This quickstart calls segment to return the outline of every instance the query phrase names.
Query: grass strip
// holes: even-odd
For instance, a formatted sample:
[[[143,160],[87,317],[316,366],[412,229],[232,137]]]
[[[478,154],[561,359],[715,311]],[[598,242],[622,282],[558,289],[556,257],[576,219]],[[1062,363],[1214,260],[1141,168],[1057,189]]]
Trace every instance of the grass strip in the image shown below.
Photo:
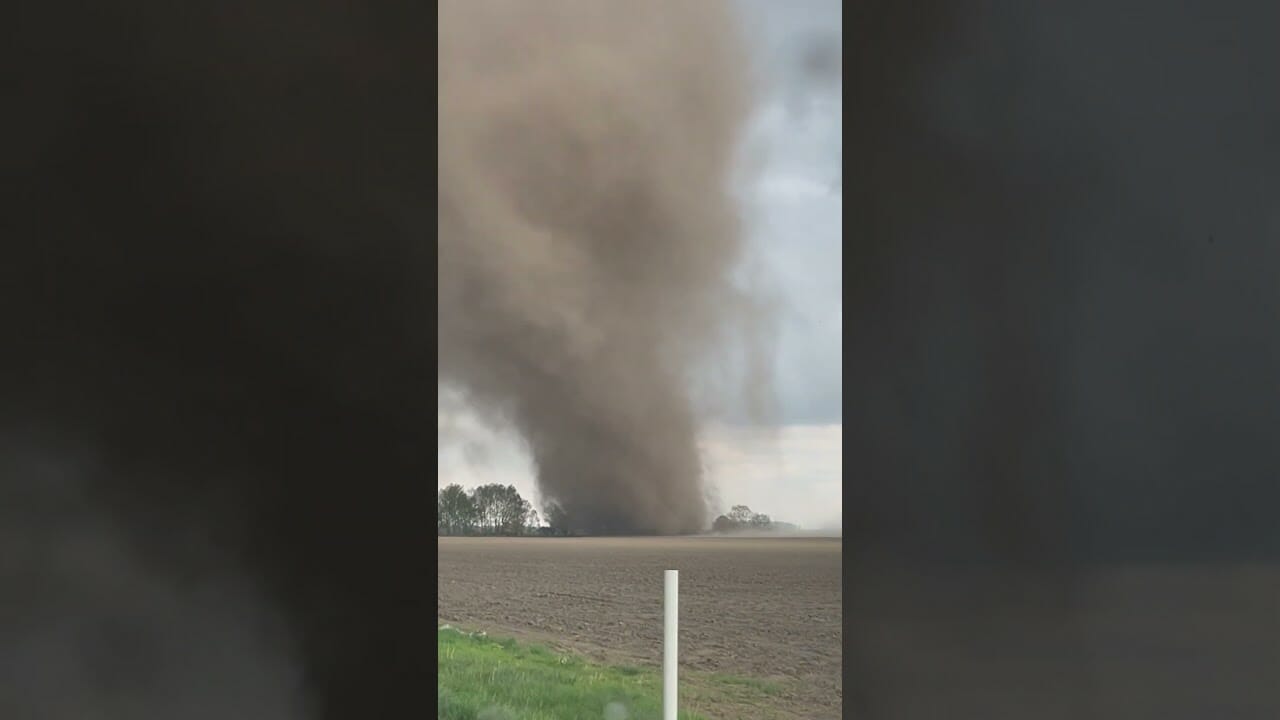
[[[661,716],[661,676],[657,670],[625,666],[604,666],[536,644],[520,643],[511,639],[499,639],[446,626],[438,628],[438,720],[659,720]],[[754,704],[780,691],[777,684],[719,674],[681,673],[681,704],[696,707],[725,702]],[[700,713],[681,710],[680,720],[710,720]]]

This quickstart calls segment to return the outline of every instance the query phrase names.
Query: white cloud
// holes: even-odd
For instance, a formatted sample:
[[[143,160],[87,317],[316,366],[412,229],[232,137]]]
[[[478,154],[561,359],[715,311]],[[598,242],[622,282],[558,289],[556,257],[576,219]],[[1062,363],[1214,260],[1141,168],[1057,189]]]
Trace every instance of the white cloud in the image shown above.
[[[824,183],[814,178],[801,175],[793,175],[777,174],[764,176],[757,185],[757,191],[762,194],[778,200],[787,201],[809,197],[819,197],[833,194],[833,189],[830,183]]]
[[[513,432],[489,426],[469,410],[456,407],[447,412],[438,412],[438,488],[455,483],[467,488],[494,483],[516,486],[522,496],[538,504],[532,461],[522,439]]]
[[[711,426],[703,434],[701,445],[709,481],[716,488],[720,503],[714,510],[721,513],[732,505],[743,504],[779,520],[796,523],[809,529],[840,528],[842,520],[842,426],[838,424],[785,426],[770,433],[730,426]]]

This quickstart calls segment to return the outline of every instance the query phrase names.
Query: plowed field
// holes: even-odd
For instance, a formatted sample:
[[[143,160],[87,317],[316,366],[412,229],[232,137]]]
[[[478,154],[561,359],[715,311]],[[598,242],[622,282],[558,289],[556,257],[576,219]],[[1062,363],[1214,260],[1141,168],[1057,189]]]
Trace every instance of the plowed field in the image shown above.
[[[758,707],[752,716],[821,720],[841,717],[841,542],[831,538],[439,538],[439,621],[544,642],[613,663],[657,666],[661,664],[663,570],[680,570],[680,657],[682,669],[729,674],[766,682],[774,689],[766,707]],[[744,708],[724,708],[724,712],[698,708],[707,715],[737,718]]]

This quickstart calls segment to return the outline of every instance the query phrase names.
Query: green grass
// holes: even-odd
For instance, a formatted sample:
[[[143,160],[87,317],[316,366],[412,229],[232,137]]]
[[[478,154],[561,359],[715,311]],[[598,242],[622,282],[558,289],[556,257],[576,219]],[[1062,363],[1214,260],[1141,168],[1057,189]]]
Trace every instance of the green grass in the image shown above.
[[[438,629],[438,719],[447,720],[655,720],[661,717],[661,677],[657,670],[625,666],[603,666],[540,646],[462,632],[452,628]],[[681,681],[682,704],[723,707],[725,702],[750,707],[782,689],[775,683],[718,675],[692,673]],[[707,720],[704,715],[681,710],[680,720]],[[740,717],[732,709],[729,716]]]

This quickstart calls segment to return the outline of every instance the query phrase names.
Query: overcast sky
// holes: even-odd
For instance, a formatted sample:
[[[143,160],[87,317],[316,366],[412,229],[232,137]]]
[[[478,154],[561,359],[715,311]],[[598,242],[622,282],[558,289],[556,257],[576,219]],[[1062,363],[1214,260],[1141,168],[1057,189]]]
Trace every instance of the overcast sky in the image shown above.
[[[748,41],[755,52],[760,100],[746,140],[743,156],[757,174],[742,199],[746,228],[762,269],[775,284],[783,307],[779,333],[777,381],[785,424],[839,424],[841,420],[841,199],[839,188],[842,144],[840,54],[841,4],[836,0],[780,3],[768,0],[739,0]]]
[[[722,422],[705,428],[702,440],[705,465],[716,494],[717,512],[737,503],[813,529],[841,526],[842,415],[841,136],[841,6],[839,0],[813,0],[783,3],[770,0],[736,0],[753,58],[758,100],[741,148],[745,179],[737,189],[751,251],[751,271],[778,303],[775,386],[778,394],[780,430],[766,434]],[[440,412],[438,486],[457,482],[467,487],[488,482],[514,483],[526,497],[537,498],[527,457],[518,439],[486,427],[469,416]]]

